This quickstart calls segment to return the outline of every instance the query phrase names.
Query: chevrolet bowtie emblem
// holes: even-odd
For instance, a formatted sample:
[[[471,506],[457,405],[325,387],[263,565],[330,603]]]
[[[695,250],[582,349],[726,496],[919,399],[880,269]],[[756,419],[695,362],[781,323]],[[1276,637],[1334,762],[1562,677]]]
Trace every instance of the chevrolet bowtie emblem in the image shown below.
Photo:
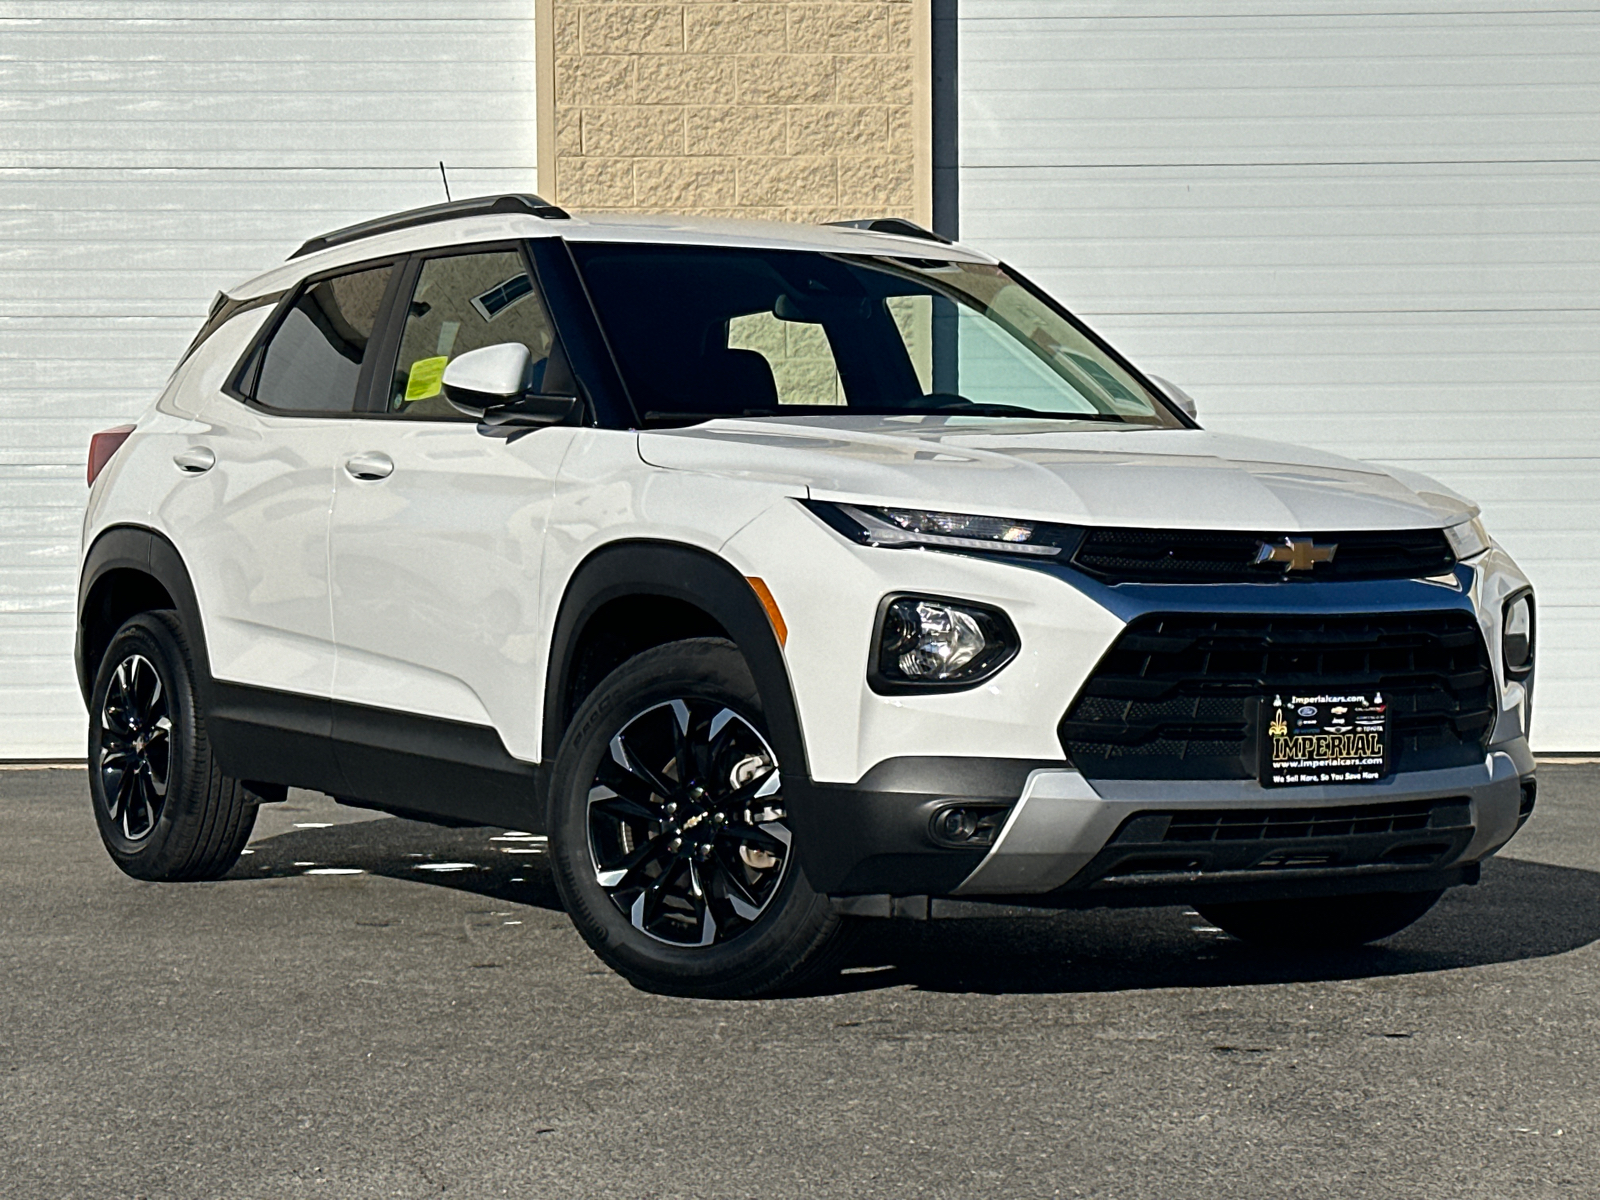
[[[1309,571],[1315,564],[1333,561],[1338,544],[1317,545],[1311,539],[1286,537],[1279,543],[1261,543],[1255,561],[1259,564],[1271,562],[1285,564],[1288,571]]]

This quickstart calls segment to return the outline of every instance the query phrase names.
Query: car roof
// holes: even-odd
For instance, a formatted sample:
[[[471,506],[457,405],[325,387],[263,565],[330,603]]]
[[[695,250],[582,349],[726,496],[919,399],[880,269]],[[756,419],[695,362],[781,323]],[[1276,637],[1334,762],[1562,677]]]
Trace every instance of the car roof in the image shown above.
[[[241,300],[288,290],[307,276],[339,267],[434,248],[536,238],[562,237],[570,241],[623,242],[772,249],[876,255],[992,264],[997,260],[965,246],[914,235],[852,227],[735,218],[603,213],[571,215],[557,219],[521,213],[496,213],[435,221],[353,240],[294,256],[288,262],[227,290],[228,297]]]

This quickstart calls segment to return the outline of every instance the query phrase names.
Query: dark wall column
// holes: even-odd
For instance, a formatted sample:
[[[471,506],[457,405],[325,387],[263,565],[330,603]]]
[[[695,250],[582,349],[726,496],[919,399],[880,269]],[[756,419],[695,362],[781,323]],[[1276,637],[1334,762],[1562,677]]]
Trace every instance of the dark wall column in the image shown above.
[[[932,0],[932,159],[933,225],[936,232],[953,239],[959,237],[958,83],[957,24],[958,0]]]

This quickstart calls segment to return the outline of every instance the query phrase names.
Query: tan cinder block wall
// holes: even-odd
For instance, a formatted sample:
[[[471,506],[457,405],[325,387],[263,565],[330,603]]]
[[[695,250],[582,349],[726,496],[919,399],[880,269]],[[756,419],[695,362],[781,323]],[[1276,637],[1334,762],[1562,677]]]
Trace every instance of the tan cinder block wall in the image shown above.
[[[814,221],[876,215],[914,216],[913,55],[913,1],[792,3],[775,0],[643,4],[554,0],[554,201],[577,209],[685,212]]]

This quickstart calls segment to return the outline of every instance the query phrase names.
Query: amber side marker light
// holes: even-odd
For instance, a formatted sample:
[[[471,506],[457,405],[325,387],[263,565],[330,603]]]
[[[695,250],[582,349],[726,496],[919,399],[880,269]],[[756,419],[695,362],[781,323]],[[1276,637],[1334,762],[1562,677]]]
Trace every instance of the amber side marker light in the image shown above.
[[[96,479],[117,451],[136,428],[134,425],[124,425],[92,434],[87,463],[87,484],[92,487]]]
[[[745,577],[757,596],[766,612],[781,647],[786,645],[787,627],[776,602],[765,582],[760,577]]]

